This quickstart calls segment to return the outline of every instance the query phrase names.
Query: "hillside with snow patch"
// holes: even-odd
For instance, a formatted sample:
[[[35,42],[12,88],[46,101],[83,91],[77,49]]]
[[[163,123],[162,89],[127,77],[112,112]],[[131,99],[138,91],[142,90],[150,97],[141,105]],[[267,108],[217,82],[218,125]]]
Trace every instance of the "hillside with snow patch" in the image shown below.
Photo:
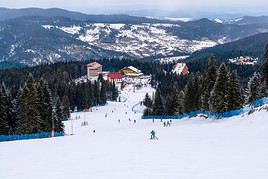
[[[183,39],[178,37],[167,31],[167,28],[180,28],[180,25],[176,24],[150,24],[146,23],[142,24],[112,24],[94,23],[92,24],[87,24],[84,26],[56,27],[67,33],[71,34],[75,36],[80,40],[87,43],[104,49],[127,53],[128,54],[136,58],[141,58],[153,56],[158,55],[165,56],[172,55],[180,53],[185,54],[190,54],[194,52],[205,48],[212,47],[219,43],[208,39],[200,40],[193,40]]]

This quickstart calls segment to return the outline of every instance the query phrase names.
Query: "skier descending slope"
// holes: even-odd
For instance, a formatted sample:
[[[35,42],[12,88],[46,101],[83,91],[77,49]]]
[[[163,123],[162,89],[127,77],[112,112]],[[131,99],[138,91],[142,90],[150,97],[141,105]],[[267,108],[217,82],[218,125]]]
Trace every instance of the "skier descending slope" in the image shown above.
[[[155,134],[155,131],[153,129],[151,132],[151,138],[150,139],[152,140],[157,139],[158,141],[158,139]]]

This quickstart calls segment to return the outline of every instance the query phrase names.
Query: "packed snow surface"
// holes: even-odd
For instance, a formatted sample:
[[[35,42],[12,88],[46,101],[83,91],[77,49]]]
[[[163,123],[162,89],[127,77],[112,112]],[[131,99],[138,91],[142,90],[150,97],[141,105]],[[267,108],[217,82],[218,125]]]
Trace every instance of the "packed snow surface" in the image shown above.
[[[121,93],[121,97],[128,100],[121,103],[111,102],[103,107],[94,108],[92,113],[73,113],[71,118],[79,120],[74,120],[74,135],[55,138],[0,143],[0,179],[7,179],[89,179],[185,179],[250,179],[254,178],[263,179],[268,179],[268,113],[263,111],[248,115],[222,120],[215,121],[201,118],[195,118],[178,121],[172,121],[171,127],[163,127],[161,121],[141,120],[141,114],[132,112],[132,107],[142,110],[143,106],[136,105],[144,96],[147,91],[150,95],[154,90],[148,87],[133,91],[132,87],[128,87]],[[151,130],[155,130],[159,140],[149,140]],[[71,133],[71,120],[65,123],[67,135]],[[81,122],[87,120],[88,126],[81,126]]]

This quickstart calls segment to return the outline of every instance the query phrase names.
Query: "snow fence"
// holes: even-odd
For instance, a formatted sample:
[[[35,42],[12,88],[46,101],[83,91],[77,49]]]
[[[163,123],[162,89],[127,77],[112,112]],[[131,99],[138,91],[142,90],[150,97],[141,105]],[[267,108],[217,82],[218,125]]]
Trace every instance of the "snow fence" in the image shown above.
[[[162,116],[142,116],[142,119],[176,119],[180,120],[181,119],[195,117],[200,116],[204,116],[213,119],[219,119],[228,118],[236,116],[242,115],[249,112],[254,109],[268,104],[268,97],[267,97],[255,101],[254,103],[248,106],[243,107],[243,108],[222,113],[214,113],[206,111],[199,111],[188,113],[187,113],[180,115],[176,115],[170,116],[166,115]]]
[[[33,134],[15,135],[0,135],[0,142],[10,141],[21,140],[39,139],[44,138],[50,138],[51,136],[51,132],[45,132],[41,133]],[[54,135],[54,137],[58,137],[66,135],[63,133],[65,132],[55,132]]]

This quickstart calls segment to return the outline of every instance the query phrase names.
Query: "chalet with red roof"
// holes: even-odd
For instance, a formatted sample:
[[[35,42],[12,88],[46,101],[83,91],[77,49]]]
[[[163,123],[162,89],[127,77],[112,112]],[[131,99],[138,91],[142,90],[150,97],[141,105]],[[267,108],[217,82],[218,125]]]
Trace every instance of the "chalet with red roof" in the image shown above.
[[[184,76],[189,74],[189,69],[186,63],[178,63],[174,65],[173,68],[172,72],[177,74],[178,75]]]

